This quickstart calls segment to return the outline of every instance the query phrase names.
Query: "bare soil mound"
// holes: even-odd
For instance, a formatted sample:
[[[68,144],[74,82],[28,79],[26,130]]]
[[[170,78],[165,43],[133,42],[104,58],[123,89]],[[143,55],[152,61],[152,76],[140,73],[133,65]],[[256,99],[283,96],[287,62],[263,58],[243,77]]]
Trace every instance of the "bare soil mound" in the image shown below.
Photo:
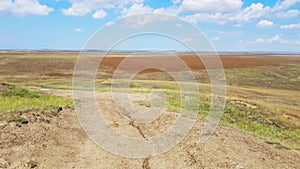
[[[118,156],[105,151],[92,142],[81,128],[74,110],[68,109],[64,109],[56,115],[42,114],[35,112],[29,112],[23,115],[29,120],[28,124],[21,124],[14,122],[0,122],[0,168],[138,168],[142,169],[171,168],[243,168],[283,168],[296,169],[300,167],[300,152],[296,150],[287,149],[279,145],[249,135],[229,127],[219,126],[214,135],[204,144],[197,143],[204,122],[199,119],[194,127],[183,141],[170,151],[159,156],[151,157],[144,159],[131,159]],[[153,125],[145,124],[133,124],[129,121],[125,119],[113,109],[113,102],[109,93],[98,93],[98,103],[105,112],[103,116],[107,118],[107,122],[111,127],[117,131],[133,137],[142,137],[141,131],[145,137],[150,137],[166,129],[166,125],[170,125],[174,118],[174,113],[170,112],[160,117]],[[136,93],[136,98],[143,97]]]

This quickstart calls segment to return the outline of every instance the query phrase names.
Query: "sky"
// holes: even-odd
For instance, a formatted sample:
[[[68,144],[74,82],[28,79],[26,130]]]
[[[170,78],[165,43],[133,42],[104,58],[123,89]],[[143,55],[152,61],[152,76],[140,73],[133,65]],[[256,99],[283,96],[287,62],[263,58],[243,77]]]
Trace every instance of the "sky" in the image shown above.
[[[159,13],[171,15],[190,23],[197,27],[208,39],[214,46],[217,51],[250,51],[293,52],[300,53],[300,0],[188,0],[0,0],[0,49],[47,49],[70,50],[81,50],[92,35],[101,28],[111,25],[118,19],[136,14],[145,13]],[[165,45],[167,40],[145,36],[121,44],[116,50],[134,50],[134,43],[138,44],[142,41],[148,41],[156,45],[149,45],[149,48],[160,48],[168,50],[180,50],[180,47]],[[141,48],[146,49],[147,44]]]

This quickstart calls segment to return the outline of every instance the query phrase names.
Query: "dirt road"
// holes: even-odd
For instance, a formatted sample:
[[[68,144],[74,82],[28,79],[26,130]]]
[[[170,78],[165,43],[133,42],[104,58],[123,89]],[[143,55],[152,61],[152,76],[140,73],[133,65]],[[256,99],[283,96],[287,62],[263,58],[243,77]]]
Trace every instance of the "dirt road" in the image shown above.
[[[203,121],[199,120],[188,135],[183,141],[170,151],[159,156],[151,157],[144,159],[136,159],[124,158],[105,151],[96,145],[86,134],[81,128],[74,110],[70,109],[64,109],[56,115],[48,115],[37,112],[29,112],[21,114],[28,119],[30,123],[18,125],[13,122],[8,123],[4,122],[0,122],[0,168],[92,168],[136,168],[141,169],[174,168],[232,168],[236,169],[249,168],[281,168],[295,169],[300,168],[300,151],[288,149],[276,144],[249,135],[226,126],[219,126],[217,130],[209,140],[204,144],[196,144],[203,126]],[[106,119],[107,124],[117,131],[132,137],[142,137],[141,131],[145,137],[150,137],[166,129],[173,121],[177,113],[167,112],[157,120],[150,124],[133,124],[118,114],[114,108],[112,100],[109,93],[97,93],[98,103],[105,112],[103,115]],[[70,91],[56,90],[44,90],[44,92],[71,97]],[[144,96],[137,94],[133,98],[143,98]],[[139,106],[142,110],[145,107]]]

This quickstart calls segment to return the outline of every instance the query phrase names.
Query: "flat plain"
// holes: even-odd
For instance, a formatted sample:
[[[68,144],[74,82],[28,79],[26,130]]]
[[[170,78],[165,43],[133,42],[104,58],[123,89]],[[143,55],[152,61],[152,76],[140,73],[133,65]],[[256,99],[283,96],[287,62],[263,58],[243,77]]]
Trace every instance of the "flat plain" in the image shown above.
[[[90,140],[79,124],[74,108],[72,97],[72,79],[78,53],[74,52],[48,51],[0,51],[0,148],[0,168],[143,168],[147,169],[152,168],[300,168],[300,115],[299,111],[300,103],[300,55],[237,53],[221,53],[220,58],[223,64],[226,77],[227,89],[226,104],[223,116],[216,131],[204,145],[197,142],[210,106],[211,97],[209,77],[202,61],[195,55],[188,53],[173,53],[189,66],[196,78],[200,91],[201,99],[197,122],[185,139],[170,151],[163,154],[142,159],[136,159],[124,158],[105,151]],[[151,105],[148,98],[148,92],[159,91],[166,94],[166,109],[164,114],[150,124],[133,123],[119,114],[115,107],[111,94],[112,77],[118,66],[132,53],[109,53],[103,59],[99,67],[95,81],[97,103],[103,111],[109,125],[115,130],[131,137],[152,137],[164,131],[173,124],[181,108],[180,91],[176,82],[168,73],[155,69],[146,69],[137,74],[131,82],[129,91],[133,105],[140,110],[147,110]],[[164,58],[161,64],[165,64],[173,72],[182,72],[177,66],[170,64],[171,57],[166,57],[164,53],[137,53],[134,57],[138,63],[153,61]],[[135,62],[131,63],[123,71],[133,71],[136,67]],[[91,62],[98,62],[97,58],[91,58]]]

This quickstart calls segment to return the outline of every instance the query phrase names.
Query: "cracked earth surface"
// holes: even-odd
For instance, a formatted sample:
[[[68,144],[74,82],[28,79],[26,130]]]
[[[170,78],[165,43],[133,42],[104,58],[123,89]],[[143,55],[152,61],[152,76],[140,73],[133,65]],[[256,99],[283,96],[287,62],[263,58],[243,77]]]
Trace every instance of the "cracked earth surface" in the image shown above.
[[[219,126],[216,131],[208,141],[204,144],[197,144],[203,124],[203,121],[199,119],[184,140],[171,150],[158,156],[150,157],[142,159],[136,159],[126,158],[107,152],[95,144],[82,129],[78,121],[75,111],[71,109],[63,109],[58,115],[44,115],[37,112],[27,112],[24,116],[29,119],[29,123],[19,126],[15,123],[1,122],[0,127],[1,135],[0,148],[0,168],[30,168],[33,162],[37,165],[36,168],[125,168],[155,169],[164,168],[193,168],[197,169],[202,168],[273,168],[284,168],[295,169],[300,168],[300,151],[288,149],[274,143],[257,138],[227,126]],[[176,118],[177,114],[172,112],[166,111],[157,119],[151,123],[146,124],[142,124],[130,121],[122,116],[115,110],[110,93],[107,92],[103,93],[97,93],[97,99],[99,107],[102,111],[107,124],[117,132],[121,133],[130,137],[137,137],[146,139],[154,136],[164,131],[173,124]],[[57,90],[45,90],[45,92],[66,97],[71,97],[71,91]],[[145,99],[147,95],[134,93],[132,96],[135,100]],[[145,107],[137,104],[138,109],[148,109]]]

